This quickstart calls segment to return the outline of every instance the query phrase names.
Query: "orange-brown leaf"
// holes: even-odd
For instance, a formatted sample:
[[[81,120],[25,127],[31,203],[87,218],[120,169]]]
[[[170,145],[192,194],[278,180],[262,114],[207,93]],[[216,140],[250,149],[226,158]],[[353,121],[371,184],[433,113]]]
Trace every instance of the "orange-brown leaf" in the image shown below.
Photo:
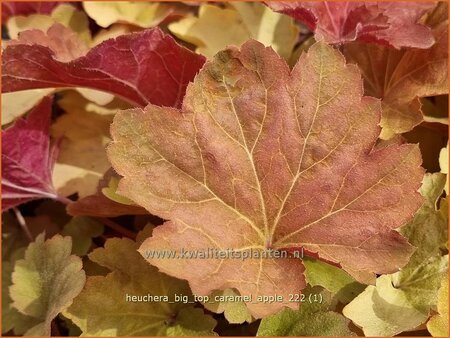
[[[152,236],[143,243],[140,249],[142,255],[163,272],[189,281],[194,294],[205,295],[216,289],[236,288],[242,295],[252,295],[253,301],[246,304],[254,317],[264,317],[286,306],[297,309],[298,303],[289,303],[289,294],[298,293],[305,285],[302,260],[292,258],[250,259],[174,259],[150,257],[149,250],[202,250],[209,249],[264,252],[268,248],[283,251],[303,248],[339,265],[353,273],[386,273],[395,271],[406,263],[413,249],[395,229],[406,223],[422,203],[418,191],[423,173],[420,154],[417,145],[390,145],[378,150],[372,149],[379,133],[380,101],[364,96],[360,72],[355,65],[346,65],[342,55],[336,50],[322,42],[316,44],[303,54],[292,71],[272,49],[250,39],[239,49],[230,48],[219,53],[205,65],[188,89],[181,110],[150,105],[145,108],[118,112],[112,126],[113,141],[107,150],[114,169],[123,177],[117,191],[168,222],[155,229]],[[257,296],[281,295],[286,303],[257,303]]]

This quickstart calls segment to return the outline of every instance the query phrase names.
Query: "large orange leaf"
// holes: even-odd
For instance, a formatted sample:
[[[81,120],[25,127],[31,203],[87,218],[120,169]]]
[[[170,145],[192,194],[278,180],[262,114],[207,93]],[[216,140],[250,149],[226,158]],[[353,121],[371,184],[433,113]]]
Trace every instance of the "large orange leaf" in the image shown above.
[[[154,230],[153,236],[145,241],[140,248],[141,254],[164,273],[187,280],[195,294],[206,295],[216,289],[235,288],[243,295],[252,295],[252,302],[246,303],[254,317],[262,317],[275,312],[284,306],[297,308],[299,303],[289,302],[289,295],[298,293],[305,285],[302,261],[294,258],[255,258],[255,253],[270,249],[280,251],[304,250],[340,265],[354,275],[393,272],[406,263],[412,252],[412,246],[395,230],[411,218],[422,202],[418,191],[423,173],[419,151],[416,145],[391,145],[374,149],[374,144],[380,131],[380,102],[376,99],[363,96],[362,80],[357,66],[346,64],[341,53],[324,43],[317,43],[301,56],[293,71],[272,49],[250,39],[240,49],[231,48],[217,54],[213,60],[207,63],[189,87],[181,110],[150,105],[145,108],[122,111],[116,115],[112,128],[113,141],[108,150],[109,157],[116,171],[123,176],[118,191],[153,213],[169,221]],[[182,252],[203,252],[208,249],[244,251],[253,254],[251,259],[220,258],[216,257],[189,259]],[[280,295],[285,301],[266,304],[257,301],[257,296]],[[168,250],[177,251],[178,259],[159,256]]]

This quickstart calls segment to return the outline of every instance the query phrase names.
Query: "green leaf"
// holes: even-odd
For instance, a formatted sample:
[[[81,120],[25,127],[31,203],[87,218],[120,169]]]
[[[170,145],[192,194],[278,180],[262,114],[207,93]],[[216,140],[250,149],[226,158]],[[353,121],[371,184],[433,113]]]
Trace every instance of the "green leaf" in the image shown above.
[[[393,276],[393,282],[396,287],[405,291],[406,295],[413,306],[417,307],[421,312],[428,313],[431,307],[435,306],[437,299],[437,292],[440,286],[443,272],[447,271],[448,260],[441,257],[441,249],[445,248],[448,238],[448,229],[447,227],[448,219],[447,215],[438,209],[438,201],[443,192],[446,182],[446,176],[437,172],[436,174],[425,174],[420,192],[425,198],[425,202],[416,214],[411,222],[401,228],[400,232],[408,238],[409,242],[417,248],[407,265],[398,273]]]
[[[146,227],[142,232],[146,235],[138,234],[136,242],[126,238],[112,238],[107,241],[104,248],[96,249],[88,255],[89,259],[111,271],[107,276],[89,276],[85,287],[81,294],[76,298],[72,306],[63,315],[72,320],[82,331],[84,336],[132,336],[137,335],[144,336],[167,335],[172,333],[194,335],[211,334],[216,321],[209,316],[195,312],[192,304],[174,301],[174,294],[188,296],[192,299],[192,294],[186,282],[165,275],[147,263],[137,250],[140,244],[140,240],[148,236],[150,227]],[[168,296],[169,300],[149,301],[132,301],[133,296],[149,296]],[[189,319],[183,309],[191,313]]]
[[[121,204],[130,205],[136,205],[134,202],[127,198],[117,193],[118,185],[120,180],[116,177],[112,176],[108,182],[108,186],[101,189],[103,195],[111,200]]]
[[[338,313],[331,311],[333,307],[332,300],[332,296],[329,292],[325,291],[320,292],[320,288],[315,288],[304,290],[305,294],[312,293],[320,293],[322,296],[322,303],[312,303],[306,302],[301,304],[299,310],[285,309],[275,315],[262,319],[260,326],[257,333],[258,336],[353,336],[356,334],[348,329],[349,320]]]
[[[85,274],[82,268],[82,263],[80,258],[71,254],[71,238],[58,235],[44,242],[44,234],[40,234],[33,243],[29,245],[25,253],[25,258],[16,262],[12,276],[12,285],[10,289],[10,294],[13,301],[13,305],[20,313],[36,318],[39,323],[26,332],[25,335],[50,335],[50,323],[58,314],[72,303],[73,298],[79,294],[85,282]]]
[[[13,329],[16,335],[22,335],[28,330],[39,323],[39,320],[29,316],[22,314],[15,309],[11,305],[12,301],[9,292],[9,288],[12,282],[11,280],[11,276],[13,272],[13,264],[8,261],[3,261],[2,264],[2,333],[6,333]],[[19,250],[23,254],[23,250]]]
[[[177,316],[176,321],[174,325],[168,327],[166,332],[167,336],[217,336],[217,334],[211,330],[216,325],[216,321],[211,317],[205,315],[202,309],[189,307],[181,309]]]
[[[434,336],[449,337],[449,323],[448,321],[449,315],[448,301],[449,297],[448,290],[448,285],[449,281],[447,277],[442,280],[441,289],[440,287],[438,294],[438,302],[437,306],[439,314],[432,317],[427,324],[428,331]]]
[[[103,233],[104,227],[102,224],[96,221],[91,218],[85,217],[73,217],[64,227],[60,234],[64,235],[71,236],[73,242],[72,249],[72,253],[81,256],[86,255],[90,248],[92,244],[92,238],[99,236]]]
[[[341,302],[345,304],[349,303],[353,299],[364,290],[365,285],[357,282],[346,272],[339,268],[319,260],[307,257],[303,257],[303,263],[305,267],[305,273],[306,281],[312,286],[321,286],[332,293],[336,295],[337,299]]]
[[[2,216],[2,311],[2,333],[7,333],[12,330],[13,330],[16,335],[22,335],[29,329],[39,323],[39,320],[29,316],[19,313],[12,305],[12,300],[10,296],[9,289],[12,283],[12,275],[16,261],[23,258],[25,250],[27,245],[27,241],[16,220],[10,213],[4,213]]]
[[[227,321],[232,324],[241,324],[245,322],[252,322],[252,317],[243,301],[237,301],[233,298],[240,294],[233,289],[226,289],[224,290],[217,290],[211,293],[209,297],[209,301],[203,304],[205,308],[215,313],[223,313]]]
[[[445,176],[441,174],[426,174],[420,192],[425,198],[425,202],[412,221],[401,229],[401,233],[417,248],[407,265],[395,274],[385,275],[378,278],[375,286],[370,286],[343,309],[343,314],[363,329],[366,336],[391,336],[417,327],[425,322],[429,315],[431,309],[435,308],[437,300],[437,292],[441,284],[442,279],[448,269],[448,256],[441,256],[441,248],[445,247],[447,240],[447,219],[446,214],[437,209],[438,201],[443,191],[445,183]]]

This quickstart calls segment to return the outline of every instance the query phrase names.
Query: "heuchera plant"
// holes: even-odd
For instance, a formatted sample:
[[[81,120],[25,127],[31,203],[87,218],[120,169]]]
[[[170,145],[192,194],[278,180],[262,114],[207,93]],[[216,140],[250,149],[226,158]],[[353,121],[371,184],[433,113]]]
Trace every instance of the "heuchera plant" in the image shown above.
[[[276,2],[255,3],[91,3],[2,3],[2,18],[9,33],[18,37],[5,42],[2,57],[2,114],[6,114],[2,136],[2,333],[20,335],[149,336],[168,335],[393,336],[404,332],[448,336],[448,282],[447,179],[448,9],[446,3],[418,2]],[[107,165],[101,170],[85,164],[97,157]],[[79,184],[93,188],[83,195],[72,186]],[[66,163],[72,148],[81,161]],[[87,133],[67,133],[70,128],[87,128]],[[230,29],[216,29],[216,20],[222,20]],[[70,125],[79,116],[87,121]],[[69,139],[70,147],[58,146]]]

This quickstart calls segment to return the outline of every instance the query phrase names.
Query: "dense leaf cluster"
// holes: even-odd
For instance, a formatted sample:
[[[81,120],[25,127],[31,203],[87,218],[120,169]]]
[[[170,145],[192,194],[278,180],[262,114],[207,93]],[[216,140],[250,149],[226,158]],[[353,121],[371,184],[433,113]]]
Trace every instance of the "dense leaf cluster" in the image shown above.
[[[83,2],[2,2],[3,41],[2,62],[2,335],[108,336],[393,336],[398,334],[448,336],[448,8],[445,2],[218,2]]]

